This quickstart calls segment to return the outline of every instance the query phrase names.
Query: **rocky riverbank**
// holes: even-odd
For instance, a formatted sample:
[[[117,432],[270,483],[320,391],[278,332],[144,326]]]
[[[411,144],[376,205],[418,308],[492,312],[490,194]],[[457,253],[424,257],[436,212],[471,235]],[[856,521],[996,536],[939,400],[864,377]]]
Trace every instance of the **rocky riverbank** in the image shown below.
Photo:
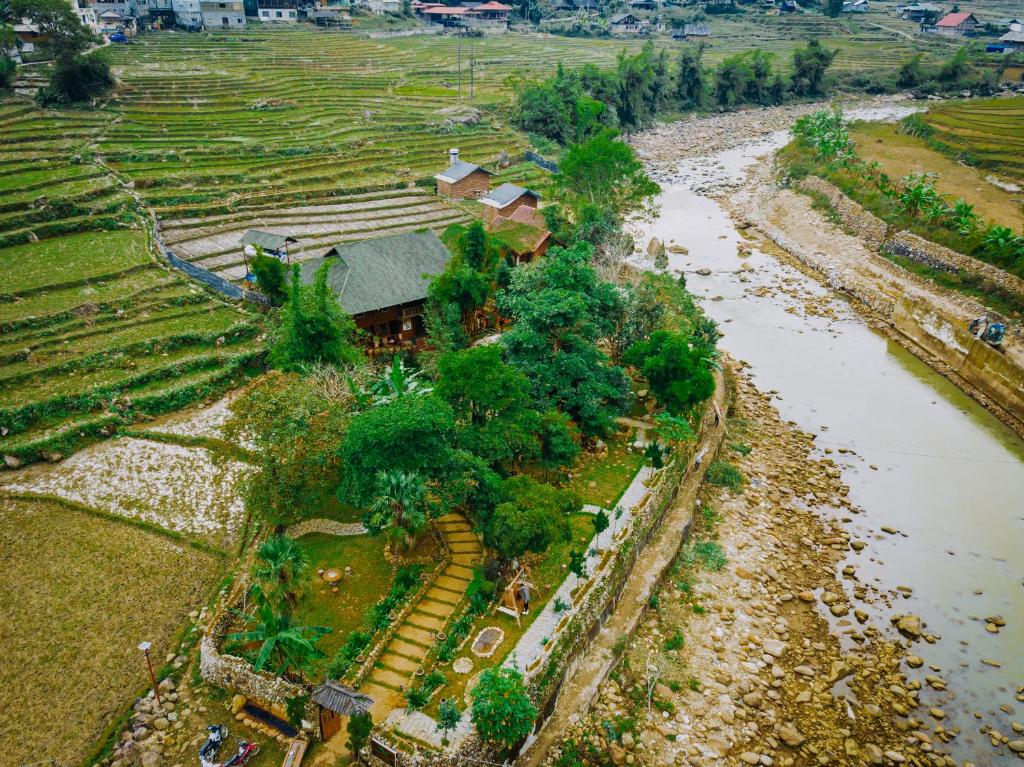
[[[814,449],[814,436],[781,421],[770,399],[741,376],[726,443],[734,446],[727,457],[746,478],[741,493],[708,484],[701,499],[703,525],[682,553],[675,576],[661,590],[641,628],[589,714],[550,757],[548,764],[602,764],[599,754],[607,754],[615,765],[795,765],[870,764],[956,765],[944,745],[959,736],[958,728],[944,728],[940,699],[946,686],[942,668],[931,666],[924,685],[908,673],[926,664],[918,644],[936,641],[919,615],[903,614],[891,636],[868,624],[868,606],[877,600],[896,604],[906,592],[859,580],[856,564],[837,570],[847,551],[871,557],[871,541],[852,538],[842,527],[859,511],[848,503],[837,465]],[[1001,759],[1024,749],[1013,733],[991,735]],[[718,546],[726,562],[709,554]]]

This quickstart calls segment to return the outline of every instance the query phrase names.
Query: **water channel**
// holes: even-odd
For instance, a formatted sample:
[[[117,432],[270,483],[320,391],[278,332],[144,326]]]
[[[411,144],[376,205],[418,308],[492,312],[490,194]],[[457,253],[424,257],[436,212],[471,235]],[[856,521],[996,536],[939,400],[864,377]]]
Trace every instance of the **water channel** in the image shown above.
[[[901,585],[912,590],[908,598],[894,597],[890,608],[878,599],[867,609],[877,627],[891,633],[888,617],[894,613],[917,613],[941,640],[934,645],[918,642],[911,651],[925,659],[925,666],[913,675],[923,680],[933,664],[950,686],[945,693],[922,688],[921,700],[946,712],[945,728],[961,727],[963,733],[948,746],[955,758],[981,765],[1005,764],[1014,757],[997,754],[979,728],[985,722],[1015,740],[1010,722],[1024,722],[1024,705],[1014,697],[1024,681],[1024,442],[955,386],[867,324],[845,300],[833,295],[827,316],[805,310],[805,296],[829,296],[824,286],[756,247],[746,259],[738,258],[737,247],[743,239],[727,213],[706,191],[709,179],[738,179],[749,166],[788,140],[781,132],[711,156],[684,160],[666,174],[657,220],[637,226],[637,242],[645,246],[650,236],[688,248],[689,254],[669,253],[669,269],[685,271],[689,286],[723,330],[722,346],[734,357],[750,363],[750,375],[761,390],[779,392],[775,403],[783,418],[818,436],[816,444],[840,465],[853,503],[863,511],[845,526],[854,537],[870,543],[862,553],[848,556],[860,580],[885,592]],[[1008,624],[997,634],[988,633],[983,617],[1001,614]],[[880,532],[882,526],[896,527],[897,535]],[[697,276],[696,269],[711,269],[711,275]],[[997,661],[1001,667],[984,664],[982,658]],[[743,259],[752,269],[738,269]]]

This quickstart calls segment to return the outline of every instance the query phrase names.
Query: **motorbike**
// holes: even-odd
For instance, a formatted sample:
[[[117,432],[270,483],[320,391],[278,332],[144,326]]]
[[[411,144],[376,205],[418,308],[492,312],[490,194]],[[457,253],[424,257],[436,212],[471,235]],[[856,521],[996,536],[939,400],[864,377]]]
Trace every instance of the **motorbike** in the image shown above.
[[[221,765],[221,767],[243,767],[248,764],[249,760],[259,752],[259,744],[248,742],[244,740],[239,740],[239,747],[237,753]]]
[[[228,736],[228,732],[227,728],[219,724],[215,724],[207,727],[208,735],[206,740],[199,751],[199,755],[201,767],[216,767],[217,763],[215,760],[222,745]]]

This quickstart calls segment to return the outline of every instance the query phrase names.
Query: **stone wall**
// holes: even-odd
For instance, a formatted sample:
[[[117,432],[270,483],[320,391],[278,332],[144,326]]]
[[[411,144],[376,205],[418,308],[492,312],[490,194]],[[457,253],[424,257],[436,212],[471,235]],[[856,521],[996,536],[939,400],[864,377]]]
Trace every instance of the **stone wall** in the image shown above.
[[[858,203],[852,200],[833,184],[817,176],[807,176],[798,183],[801,189],[819,194],[825,197],[845,228],[854,233],[875,248],[881,248],[888,236],[888,226],[884,221],[865,209]]]
[[[309,693],[303,687],[264,672],[255,672],[247,661],[237,657],[220,653],[216,647],[226,628],[226,618],[211,627],[204,635],[200,644],[200,672],[203,680],[236,694],[242,695],[257,704],[268,709],[273,705],[285,706],[288,699]]]
[[[961,271],[980,277],[1011,293],[1024,296],[1024,280],[995,266],[955,251],[906,231],[900,231],[886,241],[883,248],[886,252],[918,262],[939,270],[955,273]]]

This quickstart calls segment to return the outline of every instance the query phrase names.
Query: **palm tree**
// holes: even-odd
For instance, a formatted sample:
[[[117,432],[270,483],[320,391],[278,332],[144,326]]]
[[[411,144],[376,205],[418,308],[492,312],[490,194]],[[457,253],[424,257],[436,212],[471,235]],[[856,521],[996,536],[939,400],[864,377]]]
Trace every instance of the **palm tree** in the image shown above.
[[[304,548],[295,540],[286,536],[272,535],[258,549],[252,575],[257,580],[253,590],[257,589],[275,605],[289,613],[293,611],[298,601],[298,585],[309,566],[309,558]]]
[[[255,613],[251,615],[235,611],[251,628],[245,631],[229,634],[226,639],[246,643],[258,642],[262,644],[253,668],[257,671],[267,668],[279,677],[290,671],[300,673],[308,667],[311,661],[326,656],[315,646],[319,639],[333,630],[329,627],[294,625],[290,613],[276,611],[270,602],[261,599]]]
[[[426,511],[426,486],[421,476],[414,472],[405,472],[397,470],[379,471],[376,477],[376,496],[364,520],[365,525],[372,533],[385,532],[390,542],[401,545],[407,550],[411,547],[416,537],[426,528],[428,519]]]

